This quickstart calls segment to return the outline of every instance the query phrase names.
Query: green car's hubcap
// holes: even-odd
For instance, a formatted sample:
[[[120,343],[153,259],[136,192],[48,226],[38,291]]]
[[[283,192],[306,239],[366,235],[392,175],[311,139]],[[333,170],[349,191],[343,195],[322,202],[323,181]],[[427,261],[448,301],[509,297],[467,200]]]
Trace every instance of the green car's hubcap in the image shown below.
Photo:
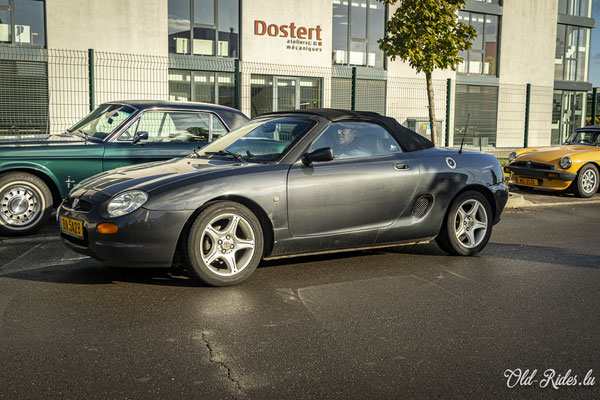
[[[40,213],[40,209],[41,199],[39,194],[30,187],[23,185],[14,185],[4,189],[0,203],[0,216],[4,223],[13,226],[24,226],[30,224]]]
[[[486,234],[488,225],[488,217],[484,206],[478,201],[474,199],[470,199],[463,202],[458,209],[455,218],[455,233],[456,237],[463,246],[467,248],[474,248],[482,242]]]
[[[233,276],[245,269],[250,262],[254,254],[255,248],[255,237],[254,232],[249,222],[243,216],[233,213],[224,213],[214,218],[208,223],[201,236],[202,256],[203,260],[206,266],[214,273],[221,276]]]
[[[583,174],[582,181],[582,187],[584,192],[589,193],[593,191],[596,185],[596,175],[592,170],[588,170]]]

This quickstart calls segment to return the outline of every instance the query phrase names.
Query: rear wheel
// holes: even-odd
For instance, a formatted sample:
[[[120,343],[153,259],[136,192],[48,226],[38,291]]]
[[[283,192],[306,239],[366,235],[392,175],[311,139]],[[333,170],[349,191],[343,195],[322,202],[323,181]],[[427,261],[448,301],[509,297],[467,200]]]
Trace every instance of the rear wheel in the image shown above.
[[[595,165],[591,164],[585,164],[580,170],[575,181],[573,183],[573,191],[576,196],[583,198],[587,198],[591,197],[596,194],[599,184],[599,175],[598,170]]]
[[[43,180],[32,174],[21,172],[11,172],[0,176],[0,233],[11,236],[32,234],[37,231],[46,224],[52,211],[53,204],[51,191]]]
[[[263,232],[260,223],[255,215],[246,207],[238,203],[227,201],[222,201],[209,206],[200,213],[192,224],[187,240],[187,247],[186,252],[189,266],[188,270],[192,278],[197,279],[214,286],[226,286],[240,283],[249,277],[254,271],[261,260],[264,246]]]
[[[491,235],[493,217],[489,203],[483,195],[475,191],[468,191],[459,195],[453,202],[448,212],[441,230],[436,240],[441,249],[451,254],[469,256],[479,253],[487,244]]]

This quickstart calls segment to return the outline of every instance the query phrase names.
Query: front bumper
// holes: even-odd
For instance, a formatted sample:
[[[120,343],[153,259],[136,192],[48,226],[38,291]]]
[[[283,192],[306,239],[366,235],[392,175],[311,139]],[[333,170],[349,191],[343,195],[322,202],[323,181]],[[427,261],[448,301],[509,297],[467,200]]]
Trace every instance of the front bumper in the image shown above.
[[[540,169],[528,167],[509,165],[505,167],[505,172],[511,172],[510,184],[532,187],[538,187],[548,189],[563,190],[569,187],[572,181],[576,179],[577,174],[556,169],[554,166],[547,166],[549,169]],[[536,184],[523,183],[519,178],[531,179],[535,180]]]
[[[502,183],[500,183],[489,187],[490,191],[491,190],[495,200],[496,209],[494,221],[494,224],[497,224],[500,220],[501,215],[507,203],[508,199],[508,189],[506,185]]]
[[[73,251],[90,256],[107,265],[122,267],[167,267],[171,266],[178,240],[185,224],[193,211],[151,211],[141,208],[130,214],[120,217],[108,219],[99,215],[93,211],[85,212],[68,209],[61,206],[56,214],[58,219],[62,216],[82,221],[84,238],[79,239],[60,232],[64,244]],[[110,222],[118,225],[118,232],[113,234],[101,234],[96,231],[96,226],[103,222]]]

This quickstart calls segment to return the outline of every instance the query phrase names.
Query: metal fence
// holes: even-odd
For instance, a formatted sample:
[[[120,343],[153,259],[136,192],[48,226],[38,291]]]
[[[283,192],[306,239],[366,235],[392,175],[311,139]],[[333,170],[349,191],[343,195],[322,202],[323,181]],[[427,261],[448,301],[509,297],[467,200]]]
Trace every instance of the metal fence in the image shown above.
[[[0,50],[0,138],[42,136],[63,131],[87,114],[93,106],[108,101],[135,99],[206,101],[237,107],[251,117],[265,112],[301,108],[327,107],[373,111],[393,117],[402,124],[426,136],[430,136],[427,91],[424,78],[411,78],[388,75],[386,71],[360,67],[334,66],[325,67],[245,62],[228,59],[193,56],[157,56],[71,50],[45,50],[1,45]],[[543,144],[551,128],[553,91],[551,87],[531,86],[528,93],[527,85],[487,85],[458,83],[454,80],[433,80],[439,145],[459,146],[467,116],[469,123],[466,146],[485,149]]]

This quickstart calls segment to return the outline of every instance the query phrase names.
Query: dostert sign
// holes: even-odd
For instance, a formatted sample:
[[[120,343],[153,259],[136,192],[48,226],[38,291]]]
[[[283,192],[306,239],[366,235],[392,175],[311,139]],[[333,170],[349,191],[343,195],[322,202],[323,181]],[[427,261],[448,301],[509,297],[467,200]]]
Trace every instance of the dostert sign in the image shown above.
[[[302,26],[297,26],[293,21],[287,25],[268,24],[264,21],[256,20],[254,22],[254,34],[260,36],[266,35],[274,37],[281,37],[286,38],[286,37],[321,41],[321,26],[319,25],[309,28]]]

